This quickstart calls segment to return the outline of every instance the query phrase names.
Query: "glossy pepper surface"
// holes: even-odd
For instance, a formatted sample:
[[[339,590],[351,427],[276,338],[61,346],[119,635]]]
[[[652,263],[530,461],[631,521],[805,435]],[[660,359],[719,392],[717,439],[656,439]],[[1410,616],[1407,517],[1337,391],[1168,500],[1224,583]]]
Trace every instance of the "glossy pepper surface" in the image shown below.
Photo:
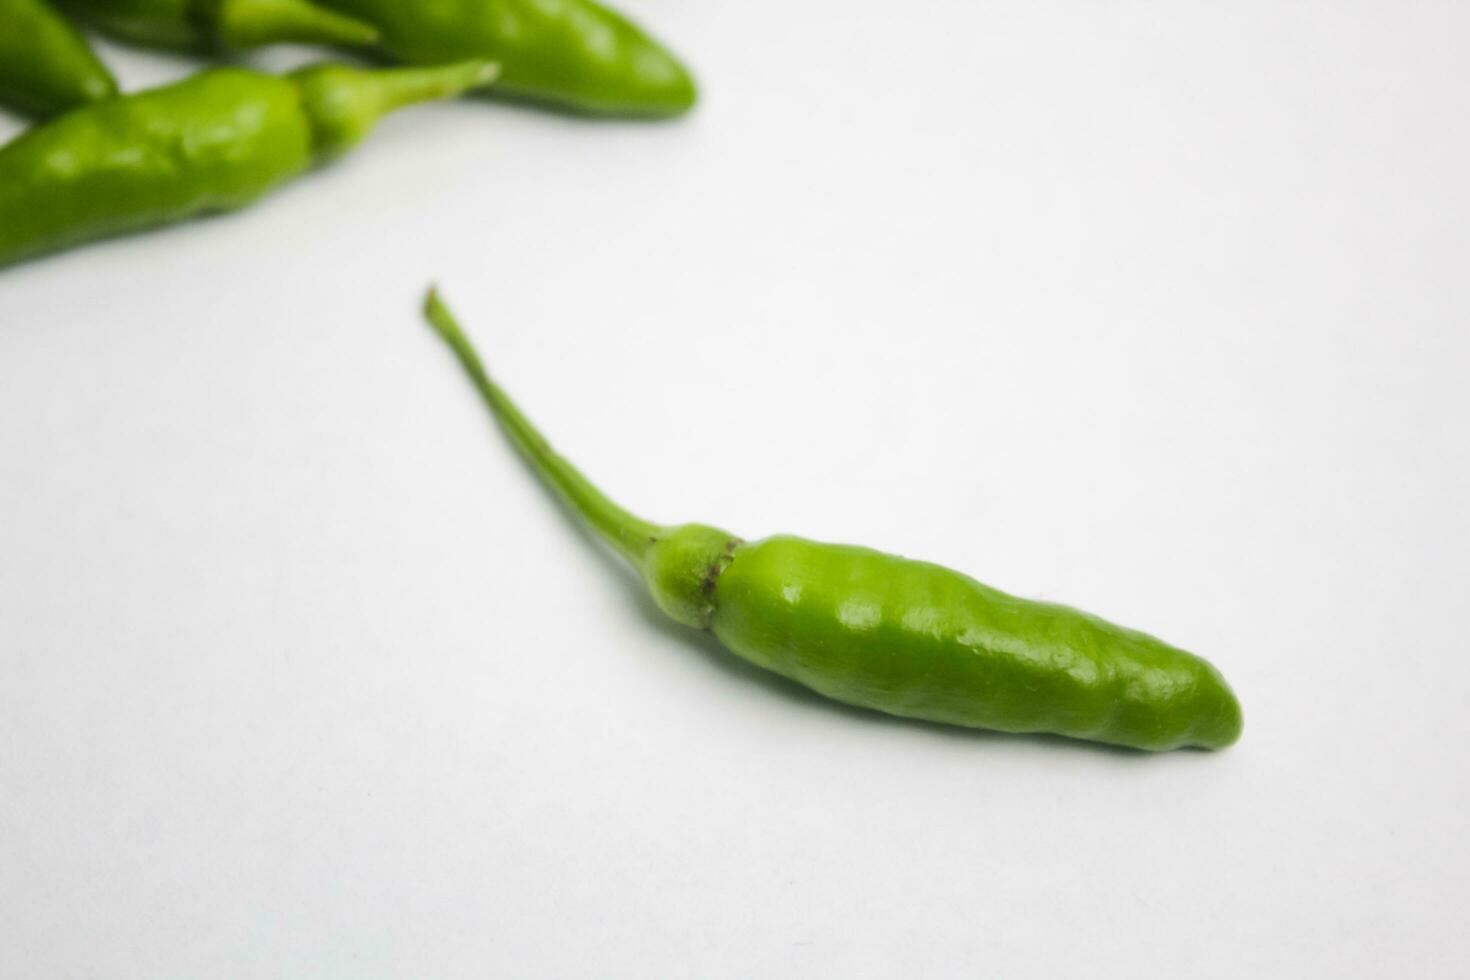
[[[420,65],[464,58],[489,58],[499,63],[503,71],[495,91],[546,102],[586,113],[655,116],[679,115],[696,101],[696,86],[687,69],[667,50],[624,16],[591,0],[321,0],[335,9],[373,24],[381,31],[384,51],[399,60]]]
[[[369,25],[306,0],[67,0],[71,8],[107,33],[138,44],[191,50],[244,49],[285,42],[337,45],[367,45],[377,40],[377,31]]]
[[[245,205],[280,184],[353,147],[388,111],[413,102],[456,95],[493,78],[494,65],[478,61],[428,68],[364,70],[338,65],[317,65],[282,77],[236,68],[212,69],[170,86],[83,107],[25,132],[0,150],[0,265],[95,239]]]
[[[47,117],[83,103],[109,98],[118,92],[115,80],[74,27],[44,0],[0,0],[0,102],[34,117]]]
[[[431,293],[426,310],[431,323],[450,345],[516,448],[571,509],[639,571],[658,606],[679,623],[710,631],[737,655],[841,702],[906,717],[1006,732],[1049,733],[1155,751],[1191,746],[1217,749],[1234,743],[1243,728],[1239,704],[1218,671],[1199,657],[1071,608],[1012,597],[946,568],[853,546],[824,544],[785,535],[747,543],[721,529],[695,523],[664,527],[643,521],[611,502],[554,450],[489,376],[447,308]]]

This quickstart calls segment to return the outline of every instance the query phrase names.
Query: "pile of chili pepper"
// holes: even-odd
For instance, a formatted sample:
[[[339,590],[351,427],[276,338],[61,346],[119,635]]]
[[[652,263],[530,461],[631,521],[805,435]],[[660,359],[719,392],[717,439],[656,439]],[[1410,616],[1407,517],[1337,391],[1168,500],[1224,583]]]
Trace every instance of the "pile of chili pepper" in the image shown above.
[[[490,91],[572,112],[653,118],[680,115],[695,104],[696,86],[688,70],[635,23],[593,0],[442,0],[430,4],[395,0],[58,0],[0,0],[0,103],[38,120],[34,126],[0,149],[0,266],[110,236],[240,206],[356,143],[382,114],[409,102],[452,96],[496,82]],[[119,94],[117,83],[66,15],[126,42],[222,55],[279,42],[331,45],[404,66],[371,70],[324,63],[283,77],[228,66],[206,70],[173,85],[134,94]]]
[[[172,85],[126,96],[71,23],[45,0],[0,0],[0,100],[40,121],[0,150],[0,266],[97,239],[246,205],[275,187],[355,146],[383,114],[410,103],[458,95],[493,82],[501,93],[582,113],[655,117],[682,114],[697,98],[692,77],[676,59],[634,24],[593,0],[67,0],[64,8],[94,27],[130,42],[223,53],[287,40],[359,48],[401,65],[370,69],[326,62],[280,76],[229,66],[205,70]],[[1149,636],[1064,606],[1019,599],[942,567],[861,548],[780,536],[749,542],[708,524],[655,525],[617,506],[556,452],[489,375],[447,308],[431,293],[426,311],[531,469],[642,576],[657,605],[678,623],[711,632],[737,655],[836,700],[898,716],[1007,732],[1042,732],[1148,750],[1228,747],[1242,731],[1241,706],[1219,672],[1205,660]]]

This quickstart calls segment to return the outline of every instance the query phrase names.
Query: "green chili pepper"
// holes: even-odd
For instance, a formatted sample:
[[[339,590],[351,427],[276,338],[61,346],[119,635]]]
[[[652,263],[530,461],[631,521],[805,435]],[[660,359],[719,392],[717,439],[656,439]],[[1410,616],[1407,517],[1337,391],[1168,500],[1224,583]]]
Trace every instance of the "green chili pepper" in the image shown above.
[[[404,68],[368,71],[339,65],[317,65],[281,77],[238,68],[218,68],[166,87],[80,108],[22,134],[0,150],[0,265],[107,236],[243,206],[315,165],[344,153],[366,135],[381,116],[408,103],[456,95],[493,78],[494,63],[475,61],[429,68]]]
[[[1238,739],[1243,723],[1238,703],[1221,675],[1206,661],[1141,633],[1122,628],[1071,608],[1012,597],[945,568],[851,546],[823,544],[784,535],[750,543],[714,527],[698,524],[665,527],[645,522],[613,503],[555,451],[490,377],[448,310],[432,291],[426,303],[426,316],[461,361],[492,413],[538,476],[558,493],[567,506],[640,572],[657,605],[677,622],[710,631],[737,655],[839,701],[897,715],[956,725],[1021,733],[1043,732],[1155,751],[1190,746],[1221,749]]]
[[[674,56],[625,17],[590,0],[320,0],[331,7],[374,24],[381,30],[384,50],[398,60],[420,65],[476,56],[493,59],[503,66],[496,92],[542,101],[586,113],[655,116],[677,115],[694,105],[697,90],[689,73]]]
[[[117,83],[74,27],[43,0],[0,0],[0,101],[30,115],[46,117],[83,103],[107,98],[117,94]]]
[[[369,25],[306,0],[67,0],[71,7],[107,33],[138,44],[194,50],[246,49],[274,43],[290,42],[350,46],[375,43],[379,33]]]

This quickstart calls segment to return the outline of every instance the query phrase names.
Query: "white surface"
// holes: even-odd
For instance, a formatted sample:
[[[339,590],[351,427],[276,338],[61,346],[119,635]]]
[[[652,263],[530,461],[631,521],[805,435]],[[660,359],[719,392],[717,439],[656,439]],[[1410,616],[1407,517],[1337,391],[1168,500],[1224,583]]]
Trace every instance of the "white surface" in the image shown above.
[[[698,66],[707,97],[697,114],[675,125],[596,124],[484,103],[438,106],[393,118],[356,156],[244,213],[77,251],[0,274],[0,977],[1462,977],[1470,886],[1470,658],[1464,630],[1470,580],[1469,189],[1470,9],[1453,3],[812,3],[643,1],[629,6]],[[619,568],[574,531],[513,457],[415,308],[437,279],[507,386],[564,451],[622,502],[656,520],[706,519],[751,537],[785,530],[938,560],[1014,592],[1067,601],[1205,653],[1230,677],[1246,708],[1246,736],[1230,752],[1152,757],[897,723],[831,706],[740,666],[703,637],[660,625]],[[188,63],[104,48],[131,87],[180,74]]]

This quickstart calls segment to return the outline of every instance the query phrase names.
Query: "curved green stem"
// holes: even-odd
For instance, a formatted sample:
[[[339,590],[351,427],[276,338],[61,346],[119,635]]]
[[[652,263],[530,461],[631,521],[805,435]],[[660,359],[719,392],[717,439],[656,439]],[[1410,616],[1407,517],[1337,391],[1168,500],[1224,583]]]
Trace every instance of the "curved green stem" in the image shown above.
[[[312,126],[317,161],[326,161],[341,155],[365,137],[382,116],[411,103],[455,96],[493,80],[499,72],[498,64],[480,59],[434,66],[379,69],[363,69],[335,63],[314,64],[295,71],[290,75],[300,91],[303,109]]]
[[[558,493],[567,506],[640,571],[651,548],[665,529],[641,519],[612,502],[569,462],[557,453],[498,385],[488,375],[473,346],[435,290],[431,290],[425,302],[425,315],[438,334],[446,341],[479,391],[491,412],[538,476]]]
[[[195,0],[196,18],[207,26],[212,23],[215,36],[229,48],[246,49],[281,42],[361,47],[377,43],[380,32],[372,25],[305,0],[202,0]]]
[[[471,59],[428,66],[418,66],[378,69],[367,74],[368,82],[375,92],[380,113],[385,114],[411,104],[456,96],[494,81],[500,74],[500,64],[484,59]]]

